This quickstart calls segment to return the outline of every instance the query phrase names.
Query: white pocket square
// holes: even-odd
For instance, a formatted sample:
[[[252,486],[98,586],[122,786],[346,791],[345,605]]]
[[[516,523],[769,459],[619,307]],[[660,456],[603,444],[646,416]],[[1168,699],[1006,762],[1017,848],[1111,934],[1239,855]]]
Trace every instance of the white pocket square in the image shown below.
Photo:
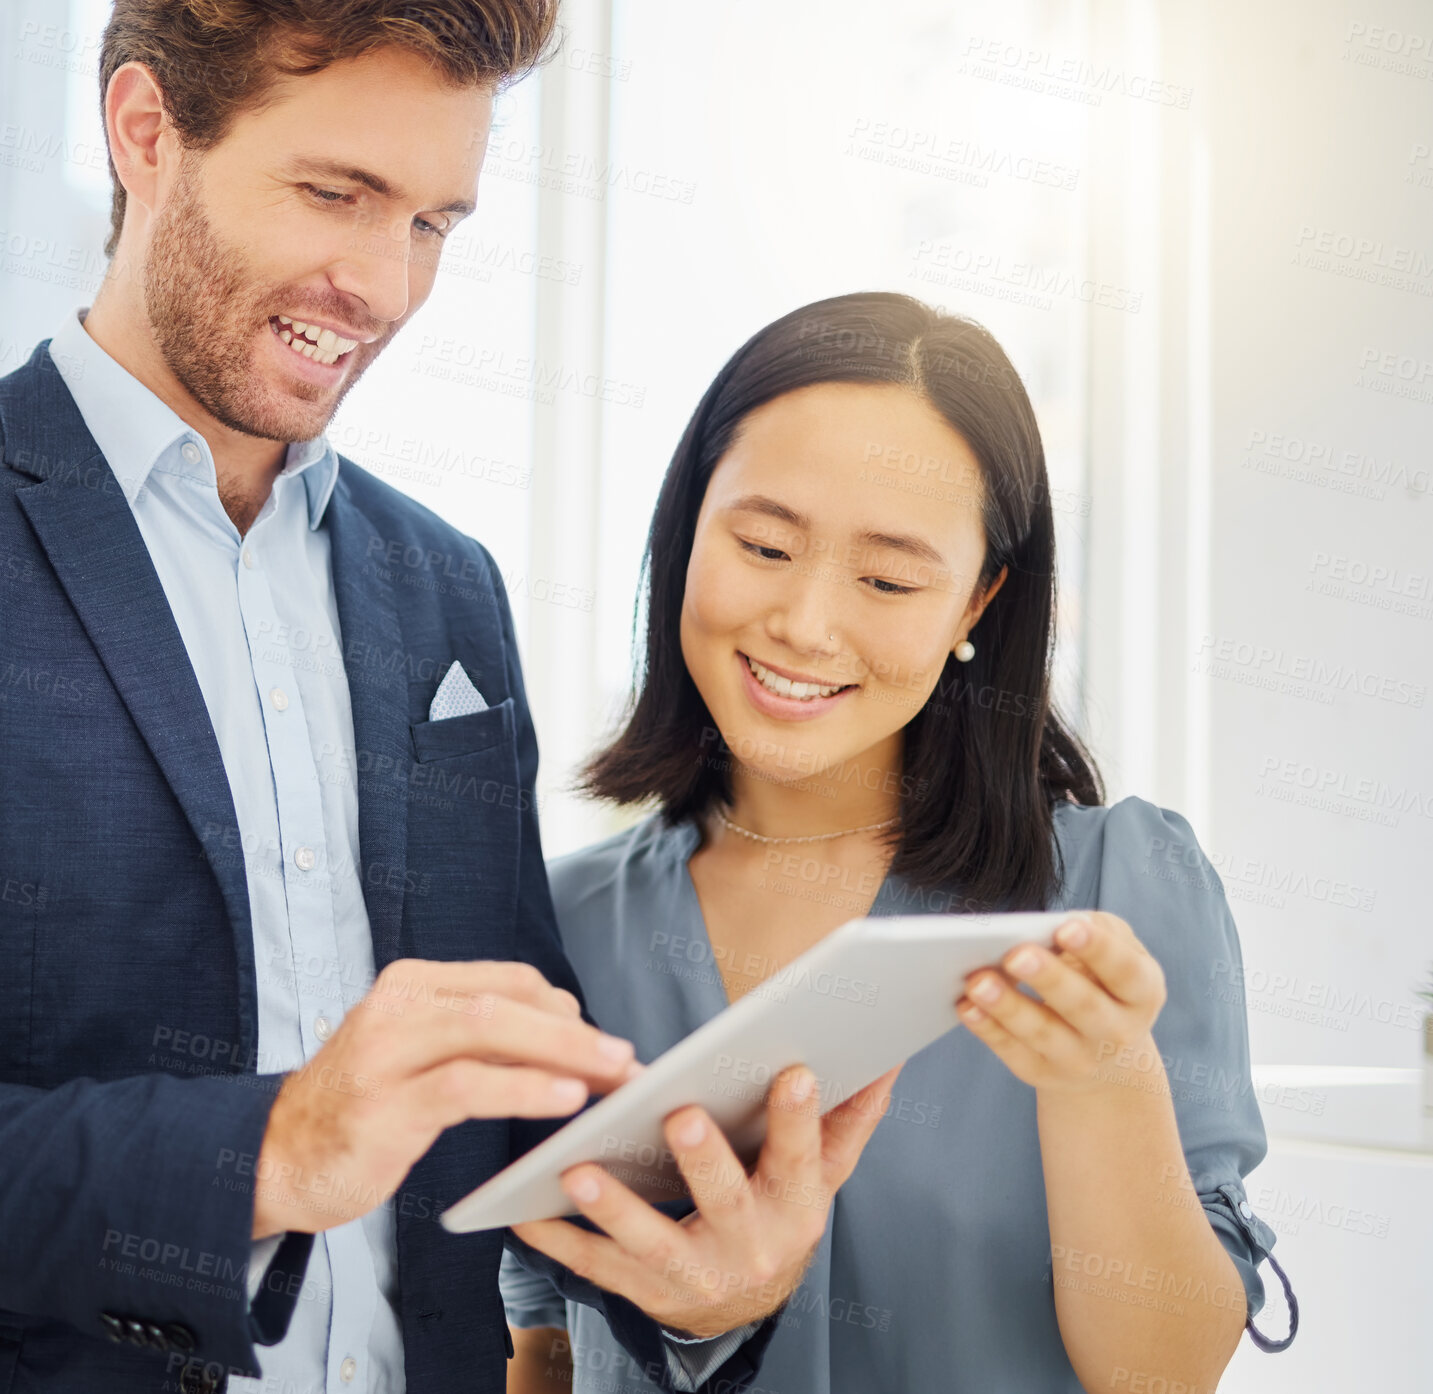
[[[468,677],[461,664],[455,661],[448,670],[430,704],[429,721],[440,721],[486,709],[488,704]]]

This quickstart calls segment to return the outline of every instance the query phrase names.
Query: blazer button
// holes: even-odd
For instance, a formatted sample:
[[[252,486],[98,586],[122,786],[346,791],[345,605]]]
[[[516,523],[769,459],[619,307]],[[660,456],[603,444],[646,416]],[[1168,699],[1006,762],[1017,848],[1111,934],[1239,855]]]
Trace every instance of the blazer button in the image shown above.
[[[223,1394],[227,1387],[227,1376],[221,1373],[217,1373],[196,1362],[188,1362],[182,1367],[178,1383],[180,1394]]]
[[[197,1342],[194,1332],[184,1323],[174,1322],[163,1326],[163,1333],[167,1340],[168,1348],[187,1355],[192,1354],[196,1348]]]
[[[122,1319],[112,1312],[104,1311],[99,1315],[104,1326],[107,1338],[113,1343],[122,1343],[127,1339],[124,1325]]]

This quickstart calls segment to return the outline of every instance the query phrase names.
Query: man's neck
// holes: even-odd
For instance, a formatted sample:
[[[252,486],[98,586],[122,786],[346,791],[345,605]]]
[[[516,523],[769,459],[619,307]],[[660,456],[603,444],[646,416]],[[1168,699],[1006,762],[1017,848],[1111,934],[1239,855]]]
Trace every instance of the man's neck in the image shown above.
[[[132,287],[106,278],[83,321],[83,328],[106,353],[164,402],[207,443],[214,461],[220,501],[242,536],[246,533],[267,499],[275,479],[285,464],[287,445],[238,432],[217,420],[186,390],[165,361],[149,329],[147,316]]]

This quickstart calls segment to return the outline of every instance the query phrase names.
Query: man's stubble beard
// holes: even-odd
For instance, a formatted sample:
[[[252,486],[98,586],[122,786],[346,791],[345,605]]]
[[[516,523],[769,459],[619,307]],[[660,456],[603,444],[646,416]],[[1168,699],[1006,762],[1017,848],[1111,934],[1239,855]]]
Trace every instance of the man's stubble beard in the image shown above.
[[[280,395],[267,387],[267,375],[255,370],[255,331],[269,333],[268,316],[285,310],[282,287],[263,283],[250,271],[248,260],[238,248],[223,242],[213,229],[199,197],[197,160],[186,154],[169,200],[156,216],[141,283],[154,340],[171,372],[193,399],[221,424],[244,435],[280,442],[304,441],[321,433],[368,362],[355,363],[335,395],[295,377]],[[371,345],[360,345],[356,352],[371,361],[388,336]]]

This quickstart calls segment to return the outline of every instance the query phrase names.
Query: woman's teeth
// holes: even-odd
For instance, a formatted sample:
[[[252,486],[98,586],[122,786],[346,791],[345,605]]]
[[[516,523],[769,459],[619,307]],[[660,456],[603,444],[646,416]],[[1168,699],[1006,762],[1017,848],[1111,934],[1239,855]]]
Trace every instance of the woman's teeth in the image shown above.
[[[750,669],[761,685],[775,694],[799,700],[810,700],[820,697],[828,697],[842,690],[846,685],[823,686],[800,682],[795,682],[773,673],[758,662],[743,654]]]
[[[357,346],[357,341],[346,339],[329,329],[311,325],[280,315],[273,318],[277,321],[276,332],[279,338],[295,352],[324,364],[332,364],[340,357]]]

